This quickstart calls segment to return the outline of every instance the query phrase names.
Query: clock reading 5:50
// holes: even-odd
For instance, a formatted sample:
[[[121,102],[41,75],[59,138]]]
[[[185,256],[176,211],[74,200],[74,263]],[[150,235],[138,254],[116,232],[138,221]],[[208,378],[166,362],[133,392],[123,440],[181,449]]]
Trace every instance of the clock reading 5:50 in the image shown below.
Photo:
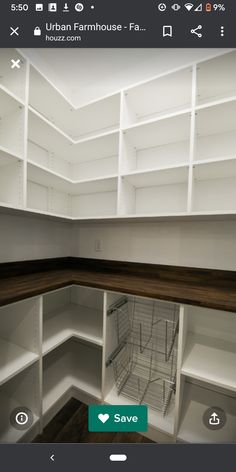
[[[28,11],[29,7],[28,4],[11,4],[11,11]]]

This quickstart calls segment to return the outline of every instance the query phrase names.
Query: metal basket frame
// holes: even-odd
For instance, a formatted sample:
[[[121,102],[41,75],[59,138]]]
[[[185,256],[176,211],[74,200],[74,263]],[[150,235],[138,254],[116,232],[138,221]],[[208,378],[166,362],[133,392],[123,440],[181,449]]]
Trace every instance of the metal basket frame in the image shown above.
[[[154,409],[162,411],[163,415],[166,415],[175,387],[175,382],[177,358],[177,348],[178,322],[179,306],[154,300],[143,300],[136,298],[123,297],[109,309],[108,315],[114,314],[118,346],[108,359],[107,366],[112,362],[118,395],[122,394],[140,403],[145,403]]]

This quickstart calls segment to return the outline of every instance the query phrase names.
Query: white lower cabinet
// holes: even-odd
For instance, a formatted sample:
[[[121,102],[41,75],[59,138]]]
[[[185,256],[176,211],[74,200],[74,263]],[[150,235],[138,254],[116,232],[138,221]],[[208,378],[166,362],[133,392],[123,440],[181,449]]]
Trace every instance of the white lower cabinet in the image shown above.
[[[236,442],[236,319],[235,314],[226,312],[137,297],[80,286],[71,286],[0,308],[0,412],[1,416],[0,442],[27,442],[33,439],[72,396],[87,404],[98,403],[123,405],[146,404],[148,408],[148,431],[144,434],[156,442],[182,442],[199,443]],[[33,425],[26,431],[20,431],[11,426],[10,413],[18,406],[29,407],[33,414]],[[224,410],[226,422],[220,429],[213,430],[202,420],[207,408]]]

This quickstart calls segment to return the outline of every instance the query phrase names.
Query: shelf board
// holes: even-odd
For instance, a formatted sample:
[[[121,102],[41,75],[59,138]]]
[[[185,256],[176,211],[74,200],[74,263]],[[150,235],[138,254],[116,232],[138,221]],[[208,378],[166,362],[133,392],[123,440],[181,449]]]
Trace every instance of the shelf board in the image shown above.
[[[190,120],[191,114],[189,110],[184,113],[179,113],[178,115],[170,116],[169,115],[161,119],[153,120],[148,123],[137,125],[123,130],[124,139],[137,151],[171,144],[190,140]]]
[[[20,102],[11,94],[6,93],[1,87],[0,90],[0,102],[1,116],[6,116],[14,114],[17,111],[21,108],[23,108],[24,105]]]
[[[231,390],[236,392],[236,348],[235,344],[218,339],[200,335],[193,334],[189,334],[189,338],[185,350],[181,373],[186,376],[210,383],[219,387]]]
[[[121,128],[123,132],[128,132],[133,130],[138,129],[141,127],[146,126],[160,122],[170,119],[178,117],[180,117],[183,115],[190,115],[191,113],[191,107],[186,107],[182,109],[177,111],[172,111],[166,112],[157,116],[153,118],[147,118],[139,121],[133,124]]]
[[[23,156],[11,151],[11,150],[5,147],[1,146],[0,147],[0,167],[6,165],[10,164],[14,162],[20,161],[24,161],[24,160]]]
[[[74,195],[81,195],[92,194],[117,191],[118,179],[119,178],[112,176],[114,177],[107,176],[106,178],[102,178],[87,180],[76,183],[75,182],[73,186],[71,189],[70,193]]]
[[[81,138],[74,140],[74,144],[78,145],[81,144],[93,143],[95,140],[109,137],[115,135],[119,134],[120,128],[116,127],[112,127],[112,129],[108,130],[100,131],[92,134],[83,138]]]
[[[236,161],[236,154],[234,155],[228,155],[216,158],[212,158],[200,159],[193,161],[193,167],[195,166],[199,166],[205,164],[212,164],[220,162],[235,161]]]
[[[226,97],[222,97],[216,98],[206,102],[207,103],[197,105],[195,109],[196,109],[196,111],[204,109],[213,107],[219,105],[231,102],[234,102],[236,99],[236,95],[232,95],[234,96]]]
[[[185,383],[183,400],[182,405],[182,414],[180,419],[180,423],[178,435],[179,440],[190,443],[230,443],[235,441],[236,435],[236,399],[221,393],[217,393],[211,390],[192,384]],[[205,411],[209,408],[216,406],[224,410],[227,417],[227,421],[225,425],[222,429],[212,431],[205,427],[202,418]]]
[[[148,424],[157,430],[161,431],[170,435],[173,435],[174,431],[174,406],[173,402],[172,402],[166,415],[165,416],[159,411],[154,410],[148,406]],[[115,386],[105,398],[104,403],[112,405],[137,405],[137,402],[133,401],[132,400],[117,394],[117,390]]]
[[[0,84],[0,92],[3,92],[4,93],[13,99],[14,101],[23,106],[25,106],[25,105],[24,101],[12,92],[6,87],[4,85]]]
[[[21,347],[17,345],[10,342],[3,340],[5,339],[0,339],[0,358],[1,362],[0,371],[0,385],[6,382],[32,364],[38,360],[39,356],[32,352],[28,351]]]
[[[167,213],[163,213],[155,214],[157,213],[141,214],[128,214],[96,216],[86,216],[88,217],[79,216],[75,217],[57,213],[53,213],[48,211],[39,210],[29,207],[25,208],[15,207],[0,201],[0,213],[5,214],[31,216],[37,218],[52,220],[71,221],[77,221],[93,223],[98,221],[102,223],[110,222],[114,223],[127,222],[133,222],[137,221],[141,222],[154,221],[166,221],[171,219],[171,221],[205,221],[210,218],[215,221],[230,220],[236,220],[236,210],[222,211],[223,212],[215,211],[202,211]]]
[[[30,113],[39,119],[40,121],[54,130],[66,140],[70,143],[73,143],[74,141],[71,137],[56,125],[45,116],[38,111],[36,109],[29,105],[28,109]]]
[[[213,179],[220,179],[218,180],[236,177],[236,159],[235,158],[227,160],[210,162],[206,163],[198,163],[194,169],[194,179],[201,181],[205,181]]]
[[[187,183],[188,177],[188,165],[181,166],[173,166],[166,168],[162,168],[157,170],[153,170],[141,172],[140,171],[136,172],[129,173],[122,176],[124,178],[132,185],[136,188],[140,188],[153,186],[164,185],[168,185],[182,183]]]
[[[94,345],[89,343],[79,342],[79,340],[71,340],[52,351],[44,357],[43,388],[43,413],[47,412],[71,387],[75,387],[97,399],[101,400],[101,371],[102,355],[100,347]]]
[[[68,189],[70,184],[74,184],[72,180],[55,171],[44,166],[38,164],[31,160],[27,160],[28,171],[28,175],[31,176],[31,175],[35,176],[35,180],[34,177],[28,179],[47,186],[50,187],[56,187],[66,191],[66,189]]]
[[[50,319],[45,321],[43,330],[44,334],[43,347],[43,355],[48,353],[72,337],[75,337],[82,340],[93,343],[99,346],[102,346],[102,331],[101,314],[100,310],[91,309],[85,306],[75,305],[71,305],[64,307],[50,315]]]

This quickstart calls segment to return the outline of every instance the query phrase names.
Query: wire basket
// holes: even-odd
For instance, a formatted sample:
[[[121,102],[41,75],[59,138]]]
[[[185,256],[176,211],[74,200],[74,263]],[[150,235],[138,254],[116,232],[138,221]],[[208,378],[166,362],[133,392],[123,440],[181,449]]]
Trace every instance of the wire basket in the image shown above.
[[[159,410],[165,415],[171,400],[172,395],[175,390],[175,383],[177,356],[177,344],[178,322],[179,306],[157,301],[145,301],[135,298],[129,299],[124,297],[111,307],[109,314],[115,314],[118,347],[110,357],[109,361],[113,364],[114,374],[118,395],[121,394],[139,403],[145,403],[154,409]]]

